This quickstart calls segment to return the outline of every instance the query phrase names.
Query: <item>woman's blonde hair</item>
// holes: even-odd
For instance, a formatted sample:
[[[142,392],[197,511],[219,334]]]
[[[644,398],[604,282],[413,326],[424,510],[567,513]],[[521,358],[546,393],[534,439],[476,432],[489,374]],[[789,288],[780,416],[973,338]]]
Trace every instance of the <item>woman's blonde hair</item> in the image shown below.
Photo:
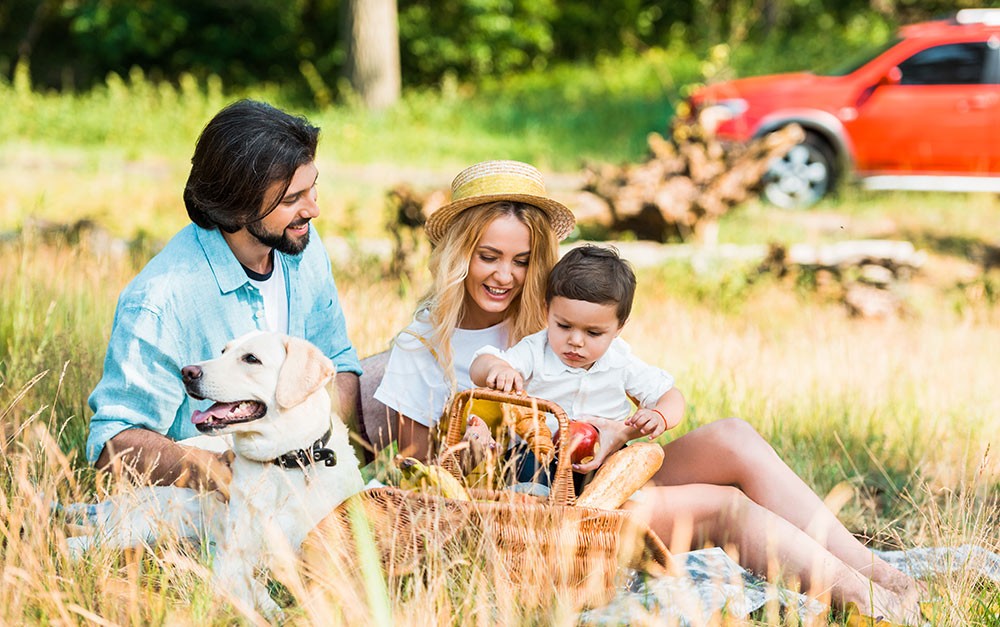
[[[454,331],[461,323],[466,313],[465,282],[474,252],[488,226],[500,216],[513,216],[528,228],[530,235],[529,259],[523,287],[504,313],[510,345],[545,327],[545,293],[547,277],[558,257],[558,242],[546,212],[532,205],[518,202],[501,201],[468,208],[457,215],[430,255],[429,266],[432,277],[431,288],[418,305],[418,316],[427,320],[432,328],[428,343],[435,348],[436,357],[443,369],[454,391],[456,387],[451,340]]]

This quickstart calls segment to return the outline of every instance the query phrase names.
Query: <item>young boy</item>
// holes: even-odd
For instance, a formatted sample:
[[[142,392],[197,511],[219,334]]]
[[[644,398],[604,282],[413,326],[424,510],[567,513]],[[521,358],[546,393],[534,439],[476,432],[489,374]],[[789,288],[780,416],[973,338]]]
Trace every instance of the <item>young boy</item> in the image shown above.
[[[475,354],[470,373],[474,384],[509,392],[521,392],[559,404],[570,417],[595,416],[612,420],[622,420],[652,440],[680,422],[684,408],[683,396],[674,386],[674,378],[663,370],[647,365],[631,354],[629,346],[618,337],[630,313],[636,286],[635,276],[629,264],[612,248],[588,245],[570,250],[554,267],[548,279],[546,295],[547,329],[526,337],[506,351],[487,346]],[[548,426],[553,433],[558,428],[555,419],[550,416]],[[640,407],[633,413],[630,398]]]

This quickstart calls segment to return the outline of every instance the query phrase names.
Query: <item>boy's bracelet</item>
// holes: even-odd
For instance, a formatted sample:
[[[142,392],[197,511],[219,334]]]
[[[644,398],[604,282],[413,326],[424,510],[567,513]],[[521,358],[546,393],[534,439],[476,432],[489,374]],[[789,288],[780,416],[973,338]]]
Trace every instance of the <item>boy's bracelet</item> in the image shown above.
[[[667,430],[668,428],[668,422],[665,416],[660,410],[653,408],[651,410],[660,416],[664,423],[664,429]]]

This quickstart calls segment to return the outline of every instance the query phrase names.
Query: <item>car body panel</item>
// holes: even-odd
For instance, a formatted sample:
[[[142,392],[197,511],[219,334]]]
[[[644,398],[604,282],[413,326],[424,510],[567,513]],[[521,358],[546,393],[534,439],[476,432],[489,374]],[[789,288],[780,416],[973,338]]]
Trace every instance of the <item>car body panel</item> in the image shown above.
[[[963,24],[942,20],[901,28],[897,39],[867,61],[842,76],[826,76],[803,72],[744,78],[706,86],[693,94],[689,103],[696,114],[721,103],[731,115],[720,118],[714,131],[720,139],[744,142],[794,122],[826,140],[842,169],[859,177],[879,176],[889,181],[908,176],[949,176],[955,184],[971,177],[1000,177],[1000,24]]]

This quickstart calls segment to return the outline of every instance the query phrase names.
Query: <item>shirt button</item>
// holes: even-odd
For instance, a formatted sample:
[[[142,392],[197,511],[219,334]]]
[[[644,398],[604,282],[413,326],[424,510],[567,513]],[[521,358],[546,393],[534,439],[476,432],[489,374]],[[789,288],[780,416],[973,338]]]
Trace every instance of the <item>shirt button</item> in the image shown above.
[[[255,312],[254,317],[256,320],[260,320],[264,318],[264,313],[265,312],[257,310],[259,311]]]

